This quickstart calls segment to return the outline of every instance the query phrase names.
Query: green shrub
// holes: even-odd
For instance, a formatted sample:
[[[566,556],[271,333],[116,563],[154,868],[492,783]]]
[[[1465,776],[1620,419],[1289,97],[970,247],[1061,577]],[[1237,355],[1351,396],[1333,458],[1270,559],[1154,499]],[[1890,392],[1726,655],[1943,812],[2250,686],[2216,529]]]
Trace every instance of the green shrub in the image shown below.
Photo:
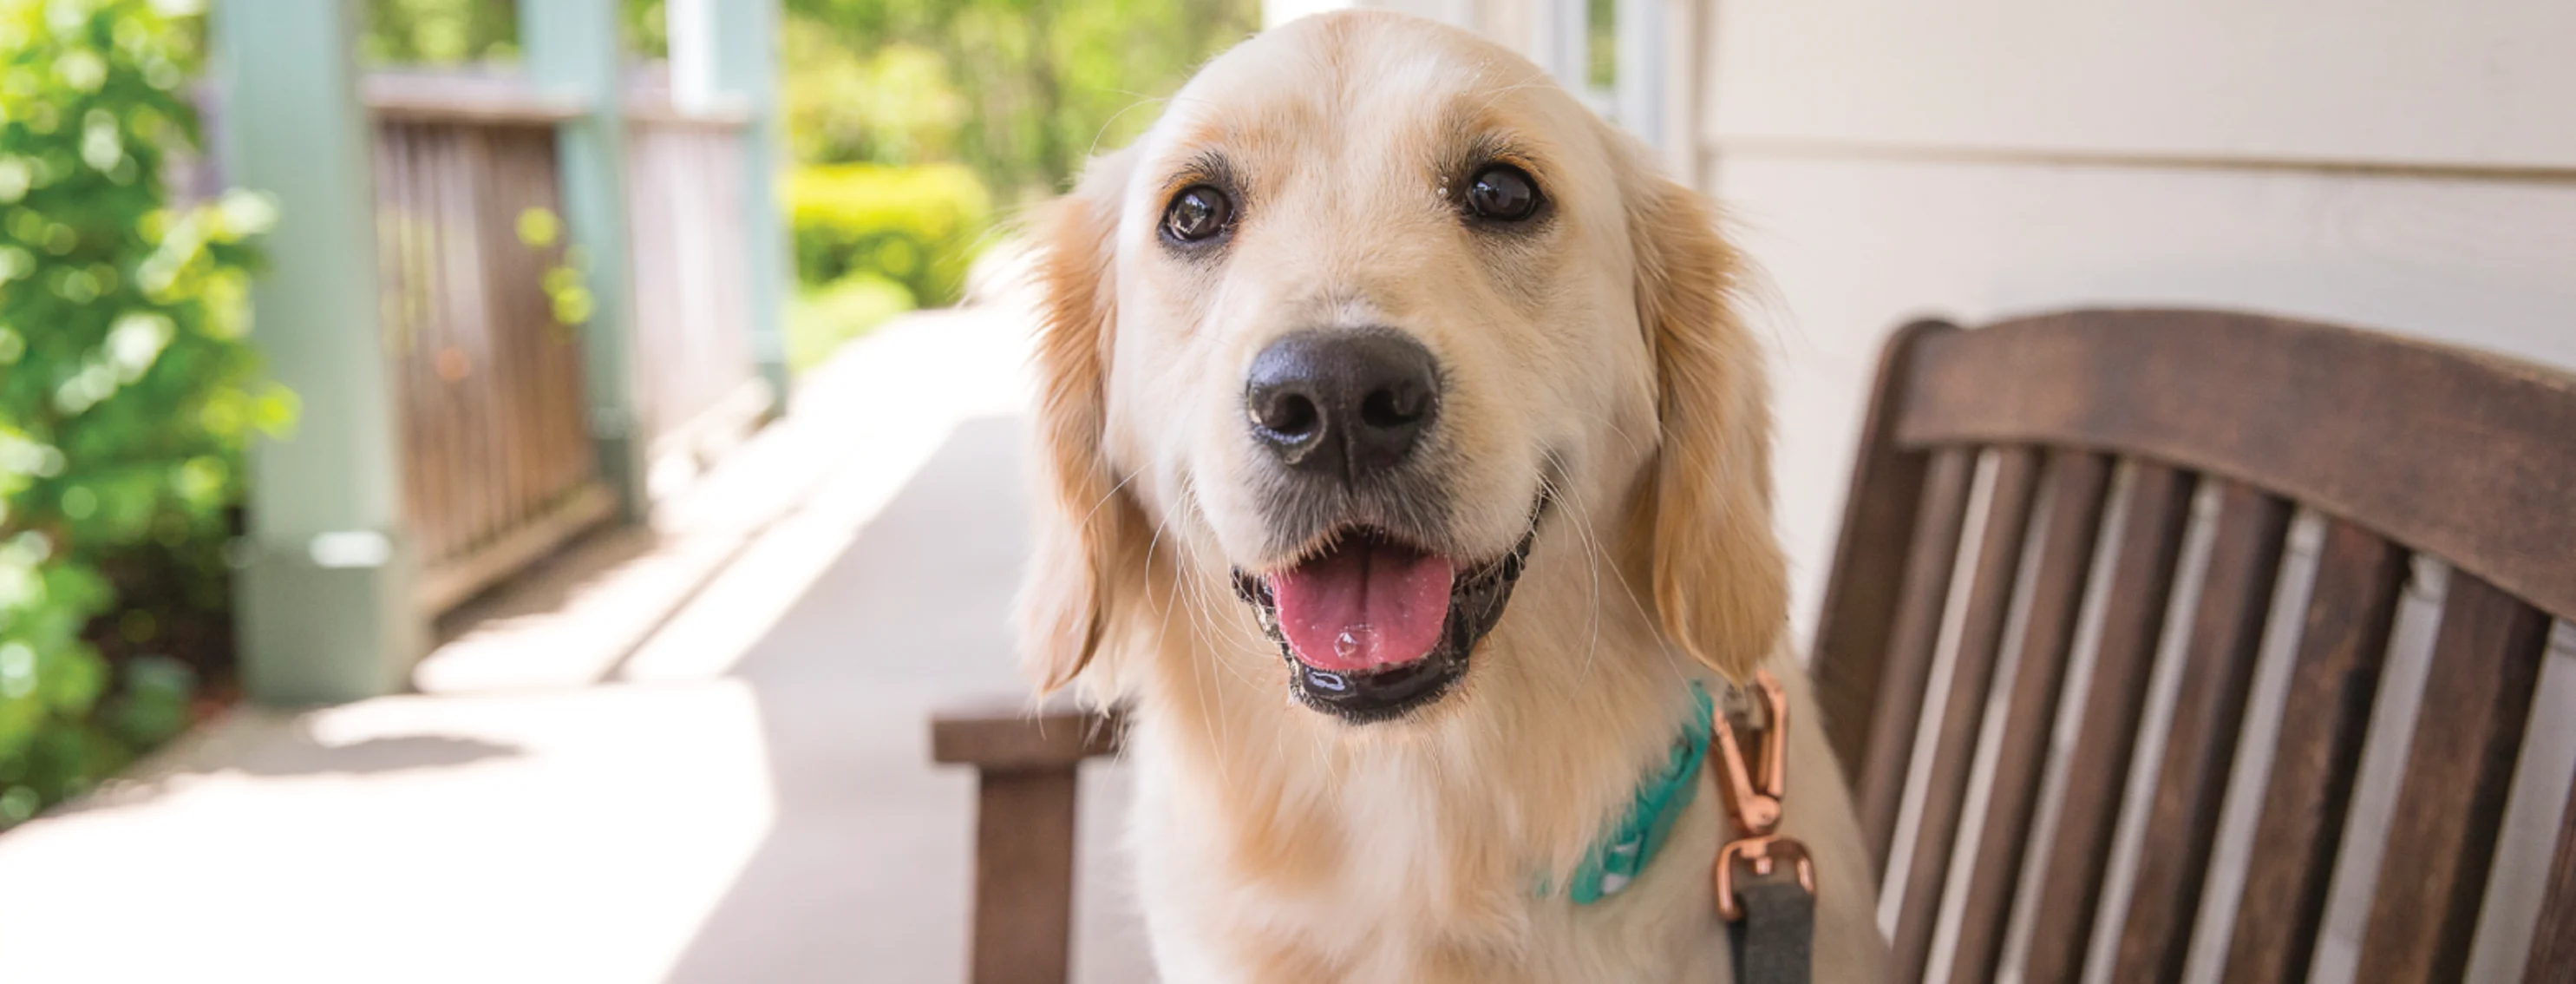
[[[785,189],[801,283],[818,288],[857,274],[871,274],[903,285],[920,304],[934,306],[957,301],[968,269],[990,223],[991,199],[981,182],[966,167],[950,164],[898,167],[864,164],[804,166],[792,173]]]
[[[800,291],[787,312],[786,334],[790,367],[800,372],[822,364],[839,346],[864,334],[893,317],[916,308],[913,296],[903,285],[870,273],[857,273],[824,287]]]
[[[174,207],[164,186],[165,154],[196,142],[196,121],[185,88],[198,62],[196,23],[147,0],[0,0],[0,828],[24,819],[45,804],[79,792],[186,725],[194,671],[169,648],[170,628],[226,606],[221,551],[240,492],[242,447],[252,434],[282,428],[294,412],[290,395],[258,383],[248,330],[247,277],[257,257],[250,241],[274,220],[272,203],[241,193],[204,206]],[[129,582],[152,599],[148,607],[123,596]]]

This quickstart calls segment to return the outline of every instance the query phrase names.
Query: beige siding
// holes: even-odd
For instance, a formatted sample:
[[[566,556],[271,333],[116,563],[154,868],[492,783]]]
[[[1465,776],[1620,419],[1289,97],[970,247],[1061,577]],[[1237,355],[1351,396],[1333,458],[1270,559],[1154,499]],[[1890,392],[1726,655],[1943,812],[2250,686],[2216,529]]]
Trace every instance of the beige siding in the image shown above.
[[[1781,420],[1782,525],[1800,569],[1801,618],[1812,618],[1875,350],[1886,330],[1911,315],[1929,313],[1973,320],[2075,304],[2184,304],[2256,309],[2391,329],[2576,367],[2576,182],[2506,182],[2293,172],[1786,156],[1742,153],[1721,157],[1708,179],[1728,205],[1748,252],[1766,270],[1772,291],[1755,319],[1775,341]]]
[[[1721,139],[2016,149],[2351,162],[2576,168],[2576,4],[2558,0],[1943,0],[1722,0],[1711,53],[1718,71],[1710,122]]]
[[[1970,318],[2077,303],[2197,303],[2263,309],[2394,329],[2576,366],[2576,4],[2542,0],[2327,5],[2321,0],[2052,3],[2045,0],[1719,0],[1697,33],[1708,58],[1697,67],[1703,184],[1734,212],[1753,256],[1774,273],[1776,291],[1761,320],[1781,344],[1784,525],[1801,572],[1801,630],[1812,617],[1871,358],[1886,330],[1913,312]]]

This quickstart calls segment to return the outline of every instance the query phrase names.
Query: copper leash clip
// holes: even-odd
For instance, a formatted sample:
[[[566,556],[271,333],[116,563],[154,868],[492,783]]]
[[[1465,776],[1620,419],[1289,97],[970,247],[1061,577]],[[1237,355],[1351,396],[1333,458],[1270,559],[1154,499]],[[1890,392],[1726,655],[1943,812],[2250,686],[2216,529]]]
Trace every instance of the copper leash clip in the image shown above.
[[[1756,876],[1768,877],[1779,861],[1792,861],[1799,885],[1812,896],[1816,890],[1812,859],[1802,842],[1774,832],[1782,816],[1787,752],[1788,701],[1777,679],[1766,671],[1757,670],[1751,688],[1763,704],[1768,717],[1760,728],[1747,727],[1757,741],[1758,771],[1750,768],[1729,714],[1722,706],[1712,714],[1712,731],[1717,755],[1723,769],[1727,807],[1739,837],[1723,846],[1713,863],[1716,900],[1720,915],[1731,923],[1745,916],[1735,889],[1734,867],[1741,863]]]

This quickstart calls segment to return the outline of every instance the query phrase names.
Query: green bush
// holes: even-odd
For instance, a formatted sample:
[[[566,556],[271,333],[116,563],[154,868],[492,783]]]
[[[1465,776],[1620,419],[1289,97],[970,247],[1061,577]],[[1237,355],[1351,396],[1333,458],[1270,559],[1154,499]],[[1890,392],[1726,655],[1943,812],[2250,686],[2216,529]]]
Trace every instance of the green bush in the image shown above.
[[[800,291],[787,312],[786,337],[790,367],[799,373],[821,364],[845,343],[864,334],[893,317],[916,308],[913,296],[903,285],[870,273],[857,273],[824,287]]]
[[[240,493],[242,448],[251,435],[283,428],[294,412],[290,395],[257,381],[255,359],[243,338],[248,327],[247,280],[256,255],[250,240],[271,225],[275,208],[264,198],[237,193],[205,206],[174,207],[162,182],[168,152],[196,143],[196,119],[184,92],[199,60],[194,19],[166,12],[182,5],[141,0],[0,0],[0,828],[85,788],[186,725],[194,672],[171,644],[175,628],[226,608],[221,552]]]
[[[902,167],[865,164],[803,166],[792,173],[785,188],[801,283],[818,288],[857,274],[870,274],[903,285],[918,303],[933,306],[954,303],[990,221],[990,196],[971,170],[953,163]]]
[[[1262,22],[1257,0],[784,0],[783,93],[797,154],[808,160],[910,163],[952,159],[974,169],[1003,202],[1016,204],[1054,193],[1098,150],[1126,145],[1158,116],[1161,104],[1203,61],[1250,35]],[[917,95],[908,107],[886,97],[909,91]],[[917,52],[890,63],[886,56],[903,47]],[[945,112],[940,103],[952,103],[963,111]]]

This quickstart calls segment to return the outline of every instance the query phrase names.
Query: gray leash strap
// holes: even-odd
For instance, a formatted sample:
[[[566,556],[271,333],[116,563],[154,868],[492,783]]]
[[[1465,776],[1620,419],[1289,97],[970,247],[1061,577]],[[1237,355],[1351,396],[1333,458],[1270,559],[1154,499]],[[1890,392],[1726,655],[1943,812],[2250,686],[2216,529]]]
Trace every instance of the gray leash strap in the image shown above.
[[[1812,860],[1799,840],[1777,832],[1783,813],[1789,704],[1785,690],[1768,671],[1756,670],[1750,687],[1729,691],[1736,703],[1757,704],[1765,713],[1758,722],[1746,724],[1741,741],[1738,726],[1723,709],[1711,715],[1712,755],[1720,765],[1720,782],[1737,838],[1722,845],[1712,866],[1717,911],[1728,927],[1735,984],[1809,984],[1814,930],[1815,884]]]
[[[1735,984],[1808,984],[1812,975],[1811,962],[1815,915],[1815,896],[1800,884],[1793,871],[1785,865],[1772,874],[1740,880],[1735,887],[1744,918],[1727,923],[1732,953]]]

